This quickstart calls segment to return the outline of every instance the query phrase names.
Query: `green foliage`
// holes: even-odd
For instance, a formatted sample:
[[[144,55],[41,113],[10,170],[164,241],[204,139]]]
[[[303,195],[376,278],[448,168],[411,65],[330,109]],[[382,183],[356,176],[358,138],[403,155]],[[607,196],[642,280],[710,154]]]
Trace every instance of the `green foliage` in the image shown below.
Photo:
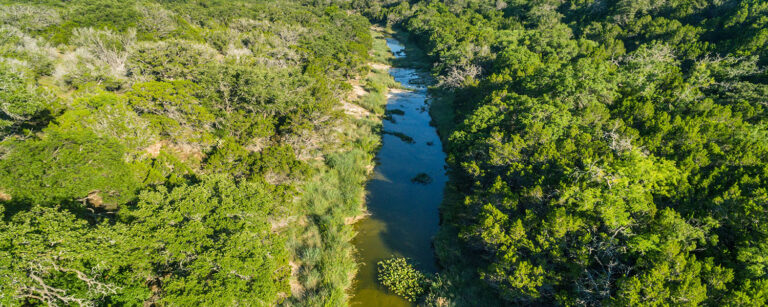
[[[124,255],[117,251],[115,237],[104,229],[94,229],[86,220],[80,219],[71,213],[58,207],[35,206],[0,222],[0,283],[0,302],[5,305],[44,304],[50,305],[75,304],[83,305],[92,302],[104,302],[105,298],[126,290],[120,286],[123,281],[115,280],[114,276],[120,276],[121,267],[112,265]],[[134,292],[134,300],[148,298],[147,289]]]
[[[370,17],[404,28],[428,52],[443,94],[453,99],[453,123],[441,124],[443,135],[461,201],[443,208],[443,232],[435,246],[458,245],[442,248],[446,272],[472,272],[451,280],[468,285],[480,280],[508,304],[557,305],[697,305],[760,304],[764,298],[762,287],[766,271],[763,251],[767,237],[765,216],[758,213],[766,206],[768,148],[764,98],[766,53],[764,4],[754,0],[741,3],[669,1],[565,1],[514,1],[410,2],[379,1],[361,6]],[[456,287],[461,295],[479,294]]]
[[[105,201],[120,204],[135,197],[138,179],[124,159],[125,149],[122,145],[113,139],[98,136],[87,130],[64,131],[55,128],[49,129],[43,139],[22,141],[10,139],[3,146],[9,149],[0,163],[0,186],[15,199],[33,204],[46,204],[69,203],[86,197],[90,192],[98,192]]]
[[[118,212],[117,220],[131,223],[102,223],[95,225],[60,208],[36,206],[16,214],[8,221],[3,221],[0,255],[2,270],[4,300],[8,303],[23,301],[53,304],[66,303],[110,302],[120,304],[146,300],[157,293],[157,288],[147,288],[147,284],[163,286],[162,302],[169,304],[208,304],[276,301],[278,292],[287,290],[288,268],[283,236],[272,233],[269,218],[283,215],[275,205],[289,196],[282,191],[262,182],[236,182],[224,176],[203,177],[195,186],[182,185],[171,190],[163,187],[141,192],[137,204],[127,206]]]
[[[50,98],[45,95],[43,91],[30,84],[18,67],[0,63],[0,137],[4,137],[18,131],[21,127],[34,125],[34,122],[41,119],[41,114],[50,103]]]
[[[416,301],[424,294],[425,290],[426,277],[407,262],[406,258],[392,258],[378,262],[378,279],[381,284],[394,293],[412,302]]]
[[[27,31],[41,31],[48,27],[58,24],[62,22],[60,14],[58,10],[54,8],[38,5],[30,5],[25,3],[23,4],[10,4],[5,6],[0,14],[0,20],[2,24],[7,25]]]
[[[274,301],[278,292],[287,290],[287,253],[283,247],[283,238],[272,233],[268,217],[279,217],[281,213],[275,205],[285,200],[286,195],[264,183],[256,182],[235,182],[225,176],[202,177],[202,183],[191,186],[183,185],[170,190],[161,187],[154,191],[143,191],[137,204],[120,213],[120,220],[132,221],[124,230],[127,235],[123,243],[131,259],[130,264],[137,276],[145,276],[149,280],[162,280],[164,292],[163,302],[180,305],[221,303],[234,304],[255,301],[267,302]],[[147,234],[143,236],[130,236],[130,234]]]
[[[136,27],[136,23],[139,19],[139,15],[135,8],[136,1],[100,0],[96,1],[78,0],[68,4],[63,11],[62,18],[62,22],[47,28],[42,32],[53,42],[57,44],[62,43],[68,43],[71,38],[72,31],[76,28],[84,27],[103,28],[118,31],[124,31]]]
[[[257,305],[344,305],[356,266],[350,241],[354,233],[347,219],[360,214],[365,179],[378,139],[369,126],[349,120],[338,109],[340,99],[349,95],[348,81],[368,72],[367,63],[372,42],[367,19],[335,7],[301,1],[190,1],[44,0],[34,1],[0,0],[0,161],[0,305]],[[290,241],[294,232],[306,235],[299,243]],[[289,262],[306,264],[300,272],[292,270]]]
[[[206,157],[205,166],[206,170],[212,173],[217,172],[224,172],[230,174],[236,178],[247,177],[251,175],[254,171],[255,155],[231,139],[225,139]]]
[[[32,72],[34,76],[50,75],[54,69],[54,61],[52,56],[53,50],[47,45],[45,41],[25,33],[18,28],[7,25],[0,27],[0,56],[18,61],[12,61],[4,60],[4,65],[10,64],[18,67],[14,68],[6,68],[3,70],[19,70],[19,67],[24,67],[23,71],[28,69]],[[27,11],[27,7],[20,7],[16,13],[21,13]],[[8,14],[13,14],[15,10],[9,7]],[[45,18],[41,15],[40,18]]]
[[[186,80],[179,81],[163,82],[154,81],[134,84],[131,89],[126,95],[128,102],[139,115],[150,123],[151,127],[175,140],[208,144],[210,136],[206,134],[215,118],[193,95],[201,89],[195,84]]]
[[[126,152],[135,152],[145,148],[158,138],[157,132],[150,126],[148,121],[140,116],[129,106],[125,97],[98,89],[90,92],[83,92],[80,97],[74,99],[72,107],[56,118],[55,128],[62,130],[76,131],[81,130],[89,130],[101,137],[107,137],[119,142],[126,147]]]
[[[177,80],[181,79],[198,80],[200,76],[200,71],[206,63],[215,58],[218,53],[209,46],[191,41],[173,39],[156,42],[150,42],[140,43],[128,59],[128,65],[130,73],[139,76],[144,76],[158,80]]]

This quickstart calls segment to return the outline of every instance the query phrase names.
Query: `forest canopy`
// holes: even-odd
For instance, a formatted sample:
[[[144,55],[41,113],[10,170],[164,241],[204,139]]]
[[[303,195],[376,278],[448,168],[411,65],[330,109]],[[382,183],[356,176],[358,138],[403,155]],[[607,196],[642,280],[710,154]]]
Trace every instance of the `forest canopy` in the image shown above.
[[[444,224],[436,245],[447,277],[483,281],[486,292],[473,292],[456,286],[443,294],[459,306],[473,301],[455,293],[492,293],[504,304],[563,305],[766,305],[768,296],[768,122],[768,3],[761,1],[579,1],[557,0],[471,1],[366,1],[360,8],[374,20],[403,28],[429,53],[443,96],[452,99],[454,122],[452,131],[443,131],[456,186],[463,200],[444,207]]]
[[[296,1],[251,1],[53,0],[26,1],[0,0],[0,286],[0,306],[70,305],[251,305],[344,304],[355,266],[345,219],[360,213],[362,187],[377,139],[372,133],[373,125],[348,117],[338,107],[351,91],[347,81],[367,75],[372,38],[368,19],[333,6]],[[337,210],[329,214],[329,204],[308,204],[310,199],[320,203],[319,193],[342,196],[326,200]],[[319,189],[312,184],[320,179],[338,183]],[[315,258],[305,257],[308,249],[317,250]],[[324,213],[326,219],[318,222],[310,217]],[[307,276],[326,276],[320,282]]]
[[[423,50],[436,81],[432,89],[434,118],[448,105],[447,125],[438,126],[449,161],[451,180],[434,247],[442,271],[426,275],[402,257],[380,261],[378,280],[392,291],[425,306],[530,305],[647,305],[768,306],[768,2],[761,0],[452,0],[448,1],[340,0],[173,0],[0,0],[0,305],[166,305],[345,306],[356,268],[351,221],[363,215],[364,186],[372,168],[386,96],[386,77],[368,78],[375,53],[371,23],[395,29]],[[342,107],[357,102],[369,117],[347,115]],[[372,93],[355,102],[351,82]]]

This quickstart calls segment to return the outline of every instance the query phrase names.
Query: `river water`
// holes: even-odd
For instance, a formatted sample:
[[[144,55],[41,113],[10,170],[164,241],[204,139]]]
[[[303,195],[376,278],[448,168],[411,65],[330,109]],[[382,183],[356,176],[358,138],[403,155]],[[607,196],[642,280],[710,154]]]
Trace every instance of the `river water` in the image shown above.
[[[439,225],[438,208],[442,201],[447,177],[445,171],[445,156],[436,129],[430,125],[431,119],[429,113],[428,96],[424,81],[425,72],[405,67],[394,67],[388,72],[410,91],[394,93],[388,100],[386,108],[392,119],[383,121],[382,147],[377,155],[377,163],[373,177],[367,185],[367,206],[370,216],[355,225],[357,232],[354,243],[358,251],[358,261],[361,265],[355,280],[353,296],[350,302],[352,306],[411,306],[414,305],[389,292],[376,281],[377,262],[395,256],[411,258],[421,271],[431,273],[437,271],[432,245],[433,236],[437,233]],[[404,57],[405,47],[395,39],[387,38],[387,45],[396,57]],[[428,183],[412,181],[420,173],[426,173],[432,181]]]

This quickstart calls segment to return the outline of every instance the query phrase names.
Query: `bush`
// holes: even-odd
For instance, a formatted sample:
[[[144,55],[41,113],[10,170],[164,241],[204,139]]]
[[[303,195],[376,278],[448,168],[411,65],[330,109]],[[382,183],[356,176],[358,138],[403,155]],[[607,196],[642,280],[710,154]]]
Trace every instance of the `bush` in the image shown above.
[[[39,31],[53,25],[61,23],[61,17],[56,9],[48,7],[19,4],[12,4],[14,5],[3,6],[2,10],[0,10],[0,24],[10,25],[29,31]]]
[[[70,37],[71,30],[77,27],[82,27],[105,28],[120,32],[136,27],[137,23],[140,19],[141,15],[136,11],[132,1],[116,0],[77,0],[68,5],[63,16],[64,22],[59,24],[57,29],[51,29],[53,33],[52,41],[56,43],[67,43]]]
[[[172,32],[176,31],[178,27],[176,19],[175,13],[163,7],[162,5],[154,3],[136,5],[136,9],[142,17],[137,26],[138,30],[148,39],[160,39],[168,37]]]
[[[169,79],[172,80],[184,79],[191,80],[198,80],[201,68],[204,64],[216,59],[218,52],[209,46],[191,41],[179,40],[169,40],[158,42],[146,42],[138,44],[136,48],[129,58],[129,70],[132,75],[153,77],[157,80]]]
[[[392,258],[378,263],[378,279],[381,284],[394,293],[405,298],[407,300],[413,302],[419,299],[425,293],[426,278],[424,274],[415,269],[405,258]]]
[[[49,75],[53,72],[54,66],[54,59],[56,55],[56,50],[40,39],[30,36],[19,29],[15,27],[5,25],[0,27],[0,61],[5,62],[17,62],[28,68],[37,76]]]
[[[90,130],[100,137],[107,137],[118,141],[126,147],[126,152],[130,153],[142,150],[157,141],[157,133],[146,119],[141,118],[128,104],[124,96],[101,90],[88,89],[79,92],[91,91],[73,100],[72,107],[56,118],[55,125],[63,130]]]
[[[92,85],[97,84],[108,90],[117,90],[122,88],[125,82],[124,74],[97,58],[94,54],[90,53],[87,49],[79,48],[73,52],[64,54],[62,64],[57,66],[54,76],[63,86],[70,86],[77,89],[82,89]]]
[[[107,29],[101,30],[90,28],[78,28],[73,31],[73,35],[71,39],[72,44],[84,49],[97,60],[96,64],[99,66],[108,66],[111,77],[118,78],[124,77],[126,70],[126,63],[130,49],[135,42],[135,31],[131,30],[124,33],[115,32]]]
[[[0,61],[0,137],[4,136],[13,132],[21,125],[35,120],[46,107],[49,103],[47,98],[42,91],[31,85],[25,79],[22,73],[10,65],[6,65]]]
[[[38,140],[8,141],[2,144],[11,149],[0,162],[0,186],[14,198],[36,204],[44,205],[62,203],[84,198],[94,191],[100,192],[105,203],[121,204],[133,198],[137,183],[137,178],[129,166],[124,161],[125,148],[114,139],[96,136],[93,132],[86,130],[68,131],[54,128],[48,129],[44,138]]]
[[[127,94],[128,101],[137,113],[150,122],[153,128],[168,136],[175,141],[189,143],[199,143],[205,145],[211,143],[210,128],[215,118],[193,95],[200,89],[194,83],[184,80],[164,82],[153,81],[134,84]]]

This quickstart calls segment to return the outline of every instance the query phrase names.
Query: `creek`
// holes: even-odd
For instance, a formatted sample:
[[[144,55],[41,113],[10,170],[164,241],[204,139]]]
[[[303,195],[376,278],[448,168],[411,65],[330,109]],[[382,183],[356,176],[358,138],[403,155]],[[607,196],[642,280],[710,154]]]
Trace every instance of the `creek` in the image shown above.
[[[436,128],[430,125],[429,102],[427,88],[424,81],[428,72],[406,67],[392,67],[388,73],[408,90],[393,92],[388,99],[386,108],[388,116],[383,122],[382,146],[376,157],[377,163],[372,178],[367,185],[367,209],[371,215],[354,225],[358,234],[353,241],[356,247],[360,266],[356,277],[350,304],[354,306],[414,306],[407,301],[389,292],[377,282],[377,262],[394,256],[409,258],[418,269],[426,273],[436,272],[437,268],[431,241],[439,228],[439,207],[443,199],[444,188],[448,179],[445,170],[445,156]],[[392,38],[387,38],[387,45],[397,59],[406,57],[404,45]]]

